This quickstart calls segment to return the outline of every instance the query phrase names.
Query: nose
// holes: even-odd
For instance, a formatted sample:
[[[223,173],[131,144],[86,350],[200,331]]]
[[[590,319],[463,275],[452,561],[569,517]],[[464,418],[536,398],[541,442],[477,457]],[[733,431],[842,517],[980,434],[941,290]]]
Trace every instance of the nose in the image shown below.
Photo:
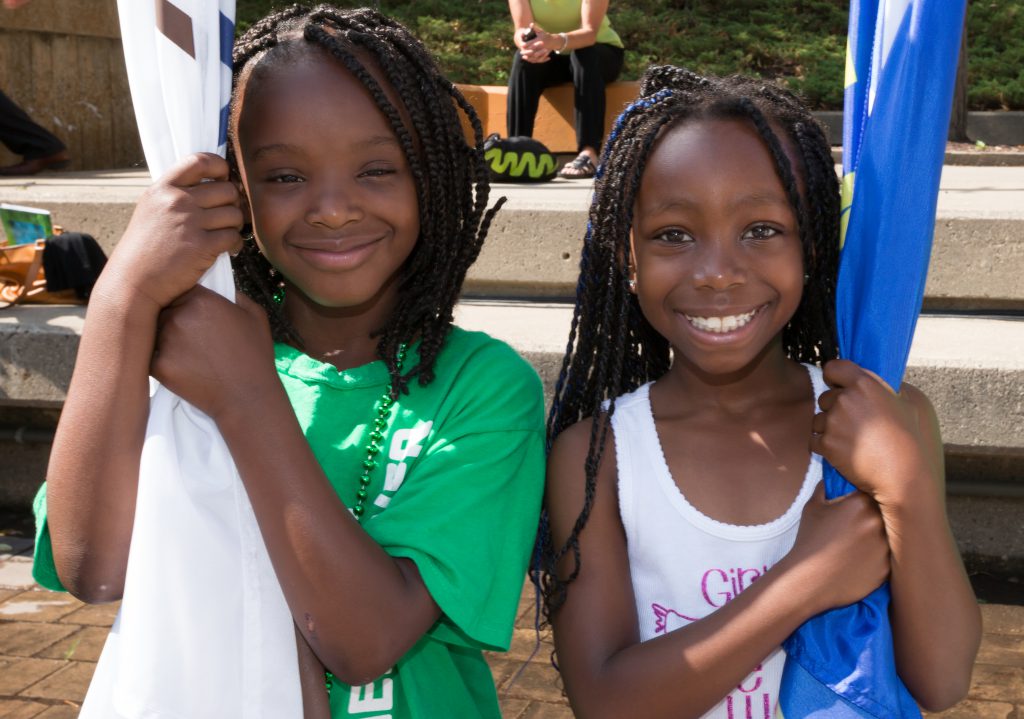
[[[744,284],[747,279],[747,268],[741,252],[730,242],[712,242],[703,244],[695,265],[693,278],[696,289],[704,288],[716,291],[726,290]]]
[[[357,189],[341,181],[328,181],[324,180],[315,186],[312,193],[312,200],[306,212],[306,222],[311,225],[328,229],[337,229],[349,223],[362,219],[364,213]]]

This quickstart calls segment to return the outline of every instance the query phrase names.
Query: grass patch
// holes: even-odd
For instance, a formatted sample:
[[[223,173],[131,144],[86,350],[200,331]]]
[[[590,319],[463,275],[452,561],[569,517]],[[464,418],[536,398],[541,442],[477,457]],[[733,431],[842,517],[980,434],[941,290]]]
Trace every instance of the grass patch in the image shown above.
[[[814,109],[841,109],[848,3],[844,0],[619,0],[612,4],[611,19],[627,47],[624,79],[636,79],[650,63],[671,63],[714,74],[743,73],[777,81],[802,95]],[[511,21],[506,0],[381,0],[377,2],[338,2],[343,6],[370,4],[405,23],[434,52],[447,76],[457,83],[506,84],[513,50]],[[1024,109],[1024,4],[1024,0],[970,0],[968,8],[969,109]],[[238,0],[238,27],[243,29],[280,3],[270,0]]]

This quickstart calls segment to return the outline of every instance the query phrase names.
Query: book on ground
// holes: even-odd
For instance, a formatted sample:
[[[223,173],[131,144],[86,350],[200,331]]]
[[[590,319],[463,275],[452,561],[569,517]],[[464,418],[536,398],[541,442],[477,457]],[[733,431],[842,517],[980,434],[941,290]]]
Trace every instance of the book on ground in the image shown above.
[[[18,245],[31,243],[38,239],[46,238],[52,234],[52,226],[51,213],[46,209],[28,207],[5,203],[0,203],[0,231],[2,235],[0,239],[0,245]]]

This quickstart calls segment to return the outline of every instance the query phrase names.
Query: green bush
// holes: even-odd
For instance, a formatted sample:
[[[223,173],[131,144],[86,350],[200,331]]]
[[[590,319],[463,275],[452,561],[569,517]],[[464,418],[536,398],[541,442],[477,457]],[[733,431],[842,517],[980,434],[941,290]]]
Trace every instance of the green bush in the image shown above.
[[[611,3],[611,20],[627,46],[624,79],[636,79],[649,63],[685,64],[697,71],[719,74],[745,73],[776,81],[801,94],[815,109],[841,109],[848,8],[847,0],[618,0]],[[513,50],[511,21],[505,0],[381,0],[372,4],[406,24],[434,52],[447,75],[455,82],[477,84],[506,84]],[[968,9],[969,105],[971,109],[1024,109],[1024,6],[1024,0],[971,0]],[[238,0],[238,27],[242,30],[279,3],[268,0]],[[338,2],[350,6],[368,3]]]

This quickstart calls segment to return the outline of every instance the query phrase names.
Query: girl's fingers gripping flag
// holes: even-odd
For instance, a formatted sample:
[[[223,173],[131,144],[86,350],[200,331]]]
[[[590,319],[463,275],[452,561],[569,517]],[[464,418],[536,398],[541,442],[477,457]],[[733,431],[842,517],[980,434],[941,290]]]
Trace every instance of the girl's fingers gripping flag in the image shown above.
[[[898,390],[904,372],[925,285],[966,0],[852,0],[850,12],[844,118],[842,249],[837,294],[837,320],[841,355],[873,371]],[[780,694],[779,715],[786,719],[875,717],[882,719],[921,717],[916,704],[897,675],[888,616],[889,593],[887,584],[856,605],[828,612],[807,622],[785,644],[788,657]],[[854,490],[833,468],[826,466],[824,481],[829,498]]]
[[[86,719],[140,719],[144,717],[277,719],[302,716],[293,622],[231,455],[213,421],[151,380],[153,389],[123,601],[105,646],[80,716]],[[129,81],[148,166],[154,178],[160,176],[185,155],[199,151],[224,153],[231,82],[231,50],[234,32],[234,0],[119,0],[119,13]],[[225,254],[206,274],[201,283],[232,299],[235,295],[229,259]]]

